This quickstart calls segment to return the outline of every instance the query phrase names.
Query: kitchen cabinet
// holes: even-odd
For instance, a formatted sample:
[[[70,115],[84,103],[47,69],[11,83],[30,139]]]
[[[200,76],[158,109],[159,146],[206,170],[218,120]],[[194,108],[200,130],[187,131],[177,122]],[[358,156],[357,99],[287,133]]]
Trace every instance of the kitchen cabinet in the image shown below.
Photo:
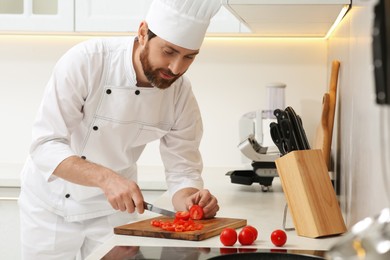
[[[80,32],[134,32],[138,30],[139,24],[145,17],[152,0],[144,0],[140,1],[128,0],[76,0],[75,5],[75,31]]]
[[[70,0],[49,0],[51,1],[43,0],[0,0],[0,31],[35,31],[46,32],[48,31],[65,32],[73,31],[74,17],[74,1]]]
[[[54,0],[50,1],[44,0],[0,0],[0,31],[19,32],[69,32],[88,33],[92,32],[99,33],[118,33],[137,32],[140,22],[144,19],[153,0],[143,0],[141,1],[131,0]],[[250,32],[235,16],[223,6],[212,20],[208,32],[211,33],[229,33]]]
[[[18,197],[21,189],[14,187],[4,187],[0,186],[0,207],[1,211],[0,218],[0,244],[2,245],[0,248],[0,254],[3,259],[21,259],[20,242],[19,210],[17,202]]]
[[[136,32],[138,29],[140,21],[144,19],[153,0],[134,1],[122,0],[76,0],[75,5],[75,31],[80,32]],[[248,31],[235,16],[224,7],[223,6],[211,21],[208,31],[210,33],[229,33],[248,32]]]

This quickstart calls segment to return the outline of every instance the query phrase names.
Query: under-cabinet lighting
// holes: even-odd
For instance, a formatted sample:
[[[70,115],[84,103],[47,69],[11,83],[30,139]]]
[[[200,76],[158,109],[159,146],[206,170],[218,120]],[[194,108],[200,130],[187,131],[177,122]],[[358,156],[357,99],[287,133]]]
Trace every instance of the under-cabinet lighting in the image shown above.
[[[344,5],[335,21],[331,27],[328,31],[324,38],[326,39],[329,38],[329,37],[341,21],[349,9],[349,5]]]

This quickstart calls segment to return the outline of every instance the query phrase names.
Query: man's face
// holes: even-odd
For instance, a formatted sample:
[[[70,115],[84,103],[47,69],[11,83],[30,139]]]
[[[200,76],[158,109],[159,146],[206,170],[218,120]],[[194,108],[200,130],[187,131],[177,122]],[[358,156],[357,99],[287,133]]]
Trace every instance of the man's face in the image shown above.
[[[168,88],[172,84],[181,76],[185,73],[194,60],[195,56],[199,53],[197,51],[186,49],[170,43],[156,36],[150,40],[148,40],[140,54],[140,59],[143,70],[146,77],[152,86],[162,89]]]

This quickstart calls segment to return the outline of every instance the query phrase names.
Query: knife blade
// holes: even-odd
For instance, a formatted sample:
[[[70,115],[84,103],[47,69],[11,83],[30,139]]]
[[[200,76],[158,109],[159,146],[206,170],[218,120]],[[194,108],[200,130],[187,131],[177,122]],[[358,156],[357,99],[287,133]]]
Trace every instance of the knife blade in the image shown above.
[[[156,213],[167,216],[172,217],[174,217],[176,213],[175,212],[164,209],[154,206],[154,205],[144,201],[144,209]]]

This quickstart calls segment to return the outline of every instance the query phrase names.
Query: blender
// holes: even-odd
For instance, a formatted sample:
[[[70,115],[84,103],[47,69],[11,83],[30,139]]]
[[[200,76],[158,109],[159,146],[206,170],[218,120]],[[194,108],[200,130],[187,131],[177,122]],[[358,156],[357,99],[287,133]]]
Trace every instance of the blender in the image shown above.
[[[257,181],[261,186],[263,191],[267,191],[271,190],[273,178],[278,176],[275,163],[274,161],[281,156],[279,151],[272,140],[269,126],[271,122],[276,122],[277,120],[273,113],[274,110],[280,108],[284,108],[285,104],[285,92],[286,84],[282,83],[271,83],[266,86],[266,109],[253,111],[247,113],[242,116],[239,123],[240,127],[239,130],[241,143],[239,143],[238,147],[244,156],[243,161],[250,161],[251,163],[252,170],[240,170],[232,171],[227,173],[231,178],[231,182],[240,184],[249,185]]]

